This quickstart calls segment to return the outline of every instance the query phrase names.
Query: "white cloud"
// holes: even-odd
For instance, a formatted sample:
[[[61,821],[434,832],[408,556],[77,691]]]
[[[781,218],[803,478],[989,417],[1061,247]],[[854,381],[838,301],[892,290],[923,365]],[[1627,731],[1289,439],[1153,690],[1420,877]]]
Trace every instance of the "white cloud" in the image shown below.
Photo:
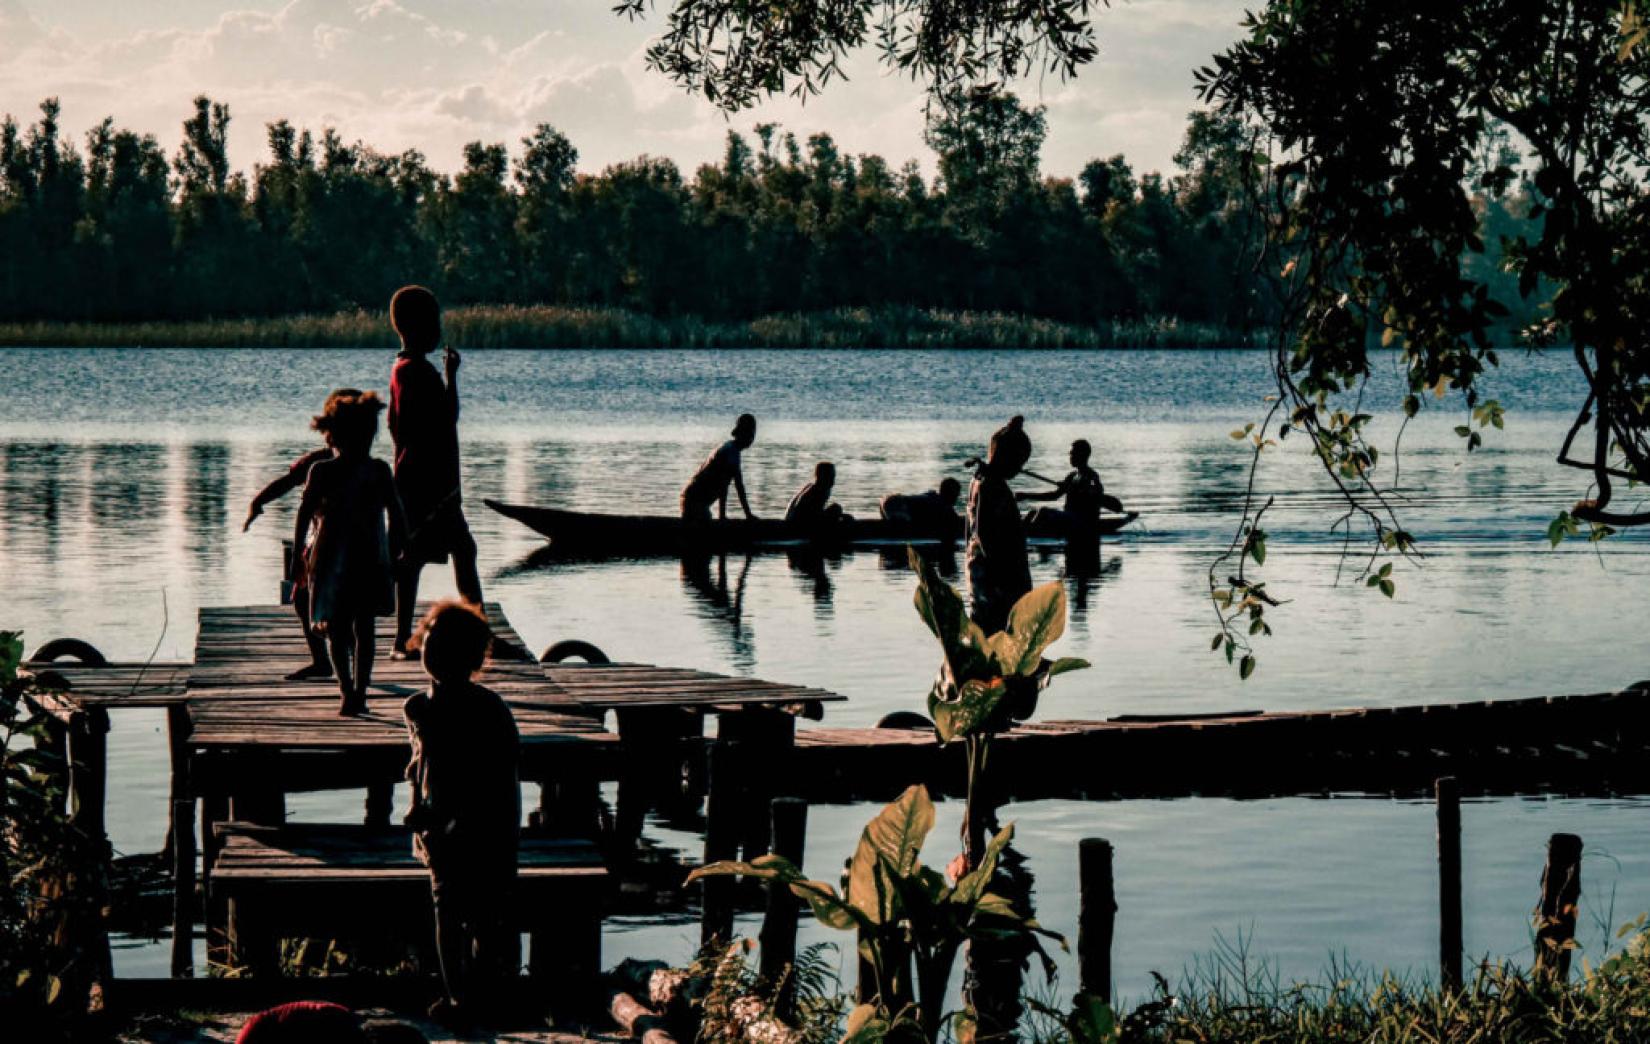
[[[720,155],[725,130],[776,120],[801,135],[830,131],[846,153],[879,152],[895,163],[924,155],[921,94],[910,81],[879,66],[873,53],[857,54],[849,63],[850,80],[803,104],[785,97],[729,119],[644,67],[643,50],[659,19],[632,24],[589,0],[287,0],[283,3],[134,0],[115,6],[92,0],[0,0],[0,109],[28,119],[43,95],[61,96],[68,126],[80,129],[112,114],[118,123],[155,134],[171,149],[197,92],[228,103],[235,117],[231,141],[236,164],[247,169],[263,155],[262,124],[281,117],[318,130],[324,124],[390,152],[417,147],[439,168],[456,169],[463,142],[478,138],[515,144],[540,121],[552,122],[572,138],[587,170],[645,153],[670,156],[687,171]],[[1096,16],[1103,56],[1073,83],[1039,78],[1019,86],[1024,98],[1048,105],[1051,134],[1044,164],[1049,173],[1071,175],[1089,158],[1124,151],[1139,170],[1166,166],[1177,144],[1193,98],[1191,69],[1236,36],[1241,0],[1120,0]]]

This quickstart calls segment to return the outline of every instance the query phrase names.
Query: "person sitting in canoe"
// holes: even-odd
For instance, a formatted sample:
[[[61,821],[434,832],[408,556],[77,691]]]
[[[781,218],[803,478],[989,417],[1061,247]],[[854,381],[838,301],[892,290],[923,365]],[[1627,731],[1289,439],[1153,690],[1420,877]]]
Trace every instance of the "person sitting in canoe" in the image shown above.
[[[325,442],[320,446],[297,458],[286,471],[262,488],[251,501],[243,526],[243,533],[248,531],[267,505],[304,486],[313,464],[334,457],[334,449]],[[290,598],[311,655],[311,663],[287,675],[286,680],[322,680],[331,678],[333,673],[325,636],[315,631],[311,625],[309,613],[310,601],[307,589],[300,586],[289,586]],[[362,391],[352,388],[340,388],[328,395],[324,409],[332,409],[339,399],[360,397]],[[305,553],[306,546],[294,546],[292,554],[299,557]],[[300,571],[298,577],[303,580],[304,574]]]
[[[718,518],[726,519],[727,503],[730,484],[736,491],[746,519],[756,519],[750,508],[742,476],[741,454],[754,443],[756,432],[756,418],[747,412],[738,418],[729,439],[707,457],[680,493],[681,518],[689,520],[710,521],[712,504],[718,505]]]
[[[785,513],[784,520],[789,525],[812,528],[834,524],[846,518],[840,505],[830,502],[835,480],[835,465],[828,461],[821,461],[816,466],[813,480],[803,486],[790,502]]]
[[[1046,528],[1058,533],[1073,533],[1094,529],[1103,508],[1121,512],[1121,503],[1106,494],[1097,472],[1090,466],[1091,446],[1087,440],[1077,438],[1070,447],[1069,460],[1073,470],[1048,491],[1035,493],[1022,492],[1015,495],[1018,501],[1054,501],[1064,497],[1064,508],[1036,508],[1025,517],[1029,527]]]
[[[988,635],[1005,629],[1011,607],[1031,589],[1024,524],[1008,481],[1017,476],[1031,455],[1032,445],[1023,428],[1024,417],[1016,416],[992,435],[986,461],[972,481],[968,500],[965,556],[969,585],[971,618]]]
[[[889,494],[878,504],[882,519],[908,527],[920,532],[953,535],[959,531],[961,520],[955,509],[961,492],[960,482],[949,476],[941,481],[937,489],[915,494]]]

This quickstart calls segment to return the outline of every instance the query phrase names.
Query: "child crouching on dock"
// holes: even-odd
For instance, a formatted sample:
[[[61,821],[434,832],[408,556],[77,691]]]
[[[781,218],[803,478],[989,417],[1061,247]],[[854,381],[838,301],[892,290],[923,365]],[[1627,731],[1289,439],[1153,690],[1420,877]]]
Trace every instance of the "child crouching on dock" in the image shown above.
[[[405,542],[405,522],[389,465],[370,454],[384,403],[375,393],[334,394],[312,424],[333,450],[334,456],[312,464],[295,522],[294,548],[304,548],[303,554],[293,553],[293,582],[309,591],[311,627],[326,637],[342,697],[339,715],[352,716],[364,712],[375,652],[375,617],[395,613],[393,561]]]
[[[508,913],[516,875],[521,802],[518,768],[520,738],[510,709],[497,694],[472,680],[484,664],[493,635],[480,609],[461,601],[446,601],[429,610],[412,641],[432,685],[408,698],[403,709],[414,753],[406,773],[412,784],[412,805],[405,820],[413,828],[415,853],[430,870],[437,946],[446,995],[431,1011],[432,1017],[450,1025],[472,1025],[498,1009],[500,989],[519,970],[519,934],[512,928]]]

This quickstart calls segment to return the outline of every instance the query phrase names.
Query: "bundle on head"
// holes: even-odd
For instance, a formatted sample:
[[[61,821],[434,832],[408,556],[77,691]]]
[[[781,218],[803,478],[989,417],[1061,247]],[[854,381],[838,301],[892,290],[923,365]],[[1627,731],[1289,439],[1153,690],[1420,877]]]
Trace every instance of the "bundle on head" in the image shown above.
[[[990,442],[986,466],[995,474],[1006,477],[1016,474],[1029,459],[1032,449],[1030,440],[1023,429],[1024,417],[1016,414],[1008,423],[993,434]]]

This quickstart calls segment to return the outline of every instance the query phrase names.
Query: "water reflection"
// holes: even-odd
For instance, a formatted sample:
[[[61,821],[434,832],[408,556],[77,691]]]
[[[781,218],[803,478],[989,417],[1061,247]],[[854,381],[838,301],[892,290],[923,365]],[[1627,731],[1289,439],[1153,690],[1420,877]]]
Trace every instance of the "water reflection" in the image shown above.
[[[746,625],[744,605],[747,581],[754,556],[746,555],[738,565],[736,578],[729,584],[728,555],[685,555],[680,562],[680,576],[684,587],[698,603],[700,617],[721,625],[730,661],[743,672],[749,672],[755,664],[754,638]],[[712,575],[713,557],[715,570]]]
[[[833,586],[825,554],[807,549],[793,548],[786,551],[786,557],[790,570],[798,576],[800,589],[813,600],[816,618],[822,622],[831,619]],[[840,566],[840,556],[833,556],[836,563]]]

